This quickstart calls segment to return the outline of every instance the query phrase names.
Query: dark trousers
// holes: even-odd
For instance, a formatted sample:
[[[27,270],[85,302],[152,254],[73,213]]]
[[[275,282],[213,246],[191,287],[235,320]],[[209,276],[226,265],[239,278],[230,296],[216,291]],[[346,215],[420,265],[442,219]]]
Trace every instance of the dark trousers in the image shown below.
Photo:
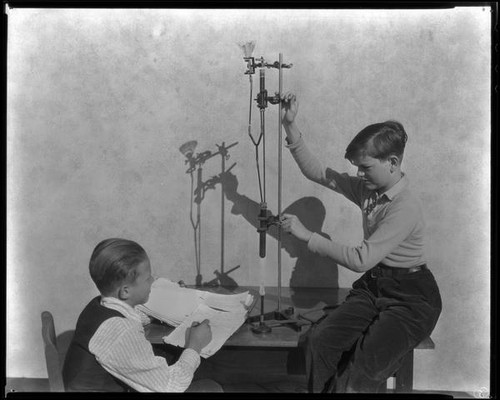
[[[355,282],[346,300],[310,329],[306,341],[306,368],[309,392],[323,392],[328,391],[343,392],[347,391],[375,393],[397,369],[403,356],[409,352],[432,332],[440,315],[442,305],[438,286],[430,270],[426,269],[412,273],[398,276],[378,276],[370,270]]]

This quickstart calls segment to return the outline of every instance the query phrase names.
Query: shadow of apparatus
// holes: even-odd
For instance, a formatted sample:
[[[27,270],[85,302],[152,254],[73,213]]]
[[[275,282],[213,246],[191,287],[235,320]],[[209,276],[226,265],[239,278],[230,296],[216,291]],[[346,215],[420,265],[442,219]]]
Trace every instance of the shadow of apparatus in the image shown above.
[[[239,265],[225,272],[225,262],[224,258],[225,252],[225,215],[224,210],[225,194],[224,183],[221,178],[224,174],[229,172],[236,164],[235,162],[226,170],[226,161],[230,158],[228,150],[239,143],[237,142],[227,146],[223,141],[221,145],[217,145],[217,151],[215,152],[208,150],[195,154],[194,151],[197,145],[197,141],[193,140],[185,143],[179,148],[180,152],[186,157],[185,163],[189,166],[185,173],[189,174],[191,182],[190,201],[190,221],[193,229],[196,272],[195,287],[211,287],[222,286],[230,288],[234,288],[238,287],[237,282],[228,275],[239,267]],[[221,187],[221,209],[220,270],[214,270],[216,277],[208,282],[203,282],[203,277],[201,273],[201,249],[200,245],[202,236],[202,203],[208,190],[215,189],[220,183]],[[204,181],[203,174],[203,167],[206,162],[216,156],[221,156],[221,173]]]
[[[293,258],[297,259],[290,278],[289,287],[299,289],[305,287],[338,288],[338,265],[329,258],[317,255],[308,250],[307,244],[290,235],[282,235],[281,240],[282,248]],[[237,176],[228,171],[221,175],[224,182],[225,193],[228,200],[233,203],[232,214],[242,216],[253,226],[258,230],[259,222],[258,216],[261,209],[259,203],[237,192],[238,186]],[[302,197],[291,204],[282,212],[296,215],[306,228],[329,239],[329,236],[321,231],[326,213],[323,203],[315,197]],[[291,290],[292,303],[298,307],[312,307],[321,302],[330,300],[328,296],[323,299],[319,297],[312,298],[309,294],[301,296],[301,290]],[[278,240],[278,227],[272,224],[266,233],[275,239]],[[267,210],[268,216],[272,215],[271,211]]]

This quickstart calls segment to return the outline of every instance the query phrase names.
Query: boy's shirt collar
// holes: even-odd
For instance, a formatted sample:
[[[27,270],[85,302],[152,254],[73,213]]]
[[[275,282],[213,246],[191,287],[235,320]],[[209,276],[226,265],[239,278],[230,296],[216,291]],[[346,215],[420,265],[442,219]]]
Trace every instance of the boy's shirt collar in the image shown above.
[[[380,197],[384,196],[388,198],[391,201],[408,186],[409,182],[407,177],[405,173],[402,173],[402,176],[400,180],[393,186],[388,190],[380,195]]]
[[[123,314],[127,318],[135,320],[141,323],[141,317],[133,307],[119,299],[114,297],[109,297],[101,296],[100,304],[105,307],[111,309],[115,310]]]

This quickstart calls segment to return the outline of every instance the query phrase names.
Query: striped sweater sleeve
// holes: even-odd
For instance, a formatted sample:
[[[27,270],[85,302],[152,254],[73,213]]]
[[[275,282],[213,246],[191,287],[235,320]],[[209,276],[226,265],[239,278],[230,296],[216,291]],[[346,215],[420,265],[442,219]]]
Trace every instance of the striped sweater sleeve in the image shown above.
[[[105,321],[98,329],[89,343],[89,349],[106,371],[139,392],[184,392],[190,385],[195,371],[200,363],[200,355],[192,349],[186,349],[175,364],[169,365],[163,357],[155,356],[151,345],[146,339],[142,325],[129,319],[118,317],[114,317]]]

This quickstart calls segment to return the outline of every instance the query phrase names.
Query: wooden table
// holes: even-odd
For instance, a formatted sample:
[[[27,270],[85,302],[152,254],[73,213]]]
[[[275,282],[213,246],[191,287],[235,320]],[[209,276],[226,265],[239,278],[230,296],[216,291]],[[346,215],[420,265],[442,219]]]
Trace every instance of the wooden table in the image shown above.
[[[252,331],[253,324],[246,322],[228,339],[221,350],[210,359],[223,358],[223,350],[232,351],[239,350],[240,354],[246,349],[270,349],[266,351],[258,353],[257,357],[272,357],[273,353],[268,351],[282,349],[288,353],[288,360],[293,353],[296,361],[299,350],[300,340],[310,325],[306,319],[316,320],[322,315],[324,306],[334,306],[340,304],[349,292],[349,288],[281,288],[281,304],[280,311],[284,311],[289,307],[293,307],[293,318],[303,319],[306,323],[297,330],[288,326],[272,326],[276,321],[268,320],[264,321],[273,328],[270,333],[257,334]],[[413,385],[413,369],[414,349],[403,358],[401,367],[394,375],[396,392],[411,392]],[[146,338],[153,344],[164,344],[163,338],[174,329],[166,324],[152,323],[145,327]],[[260,297],[256,286],[230,288],[221,287],[209,289],[218,293],[240,293],[247,290],[256,297],[256,303],[249,313],[249,317],[259,316],[260,312]],[[264,313],[277,311],[278,302],[277,287],[267,287],[264,305]],[[221,362],[225,364],[222,373],[217,377],[220,381],[227,375],[227,371],[237,367],[242,357],[238,356]],[[434,349],[435,345],[430,337],[422,341],[414,350]],[[254,373],[263,372],[258,370],[261,365],[257,365],[253,369]],[[295,361],[285,366],[290,374],[290,364],[298,364]],[[292,367],[304,374],[304,370],[292,365]],[[299,364],[303,364],[303,360],[299,360]],[[214,369],[213,365],[209,368]]]
[[[350,289],[342,288],[288,288],[281,288],[280,311],[284,311],[292,307],[293,312],[290,318],[296,319],[295,329],[287,324],[276,326],[280,324],[280,320],[265,320],[266,325],[271,326],[271,333],[254,333],[251,328],[259,323],[246,322],[225,342],[224,347],[287,347],[292,348],[298,346],[301,336],[307,329],[310,324],[310,320],[314,320],[323,314],[322,307],[338,305],[344,299]],[[163,337],[169,334],[174,329],[166,324],[155,322],[145,326],[146,337],[152,344],[163,344]],[[258,293],[259,288],[254,286],[231,288],[220,287],[209,290],[218,293],[240,293],[248,290],[256,299],[255,303],[249,314],[250,318],[260,316],[260,297]],[[272,313],[278,310],[278,287],[267,287],[264,299],[264,313]]]

